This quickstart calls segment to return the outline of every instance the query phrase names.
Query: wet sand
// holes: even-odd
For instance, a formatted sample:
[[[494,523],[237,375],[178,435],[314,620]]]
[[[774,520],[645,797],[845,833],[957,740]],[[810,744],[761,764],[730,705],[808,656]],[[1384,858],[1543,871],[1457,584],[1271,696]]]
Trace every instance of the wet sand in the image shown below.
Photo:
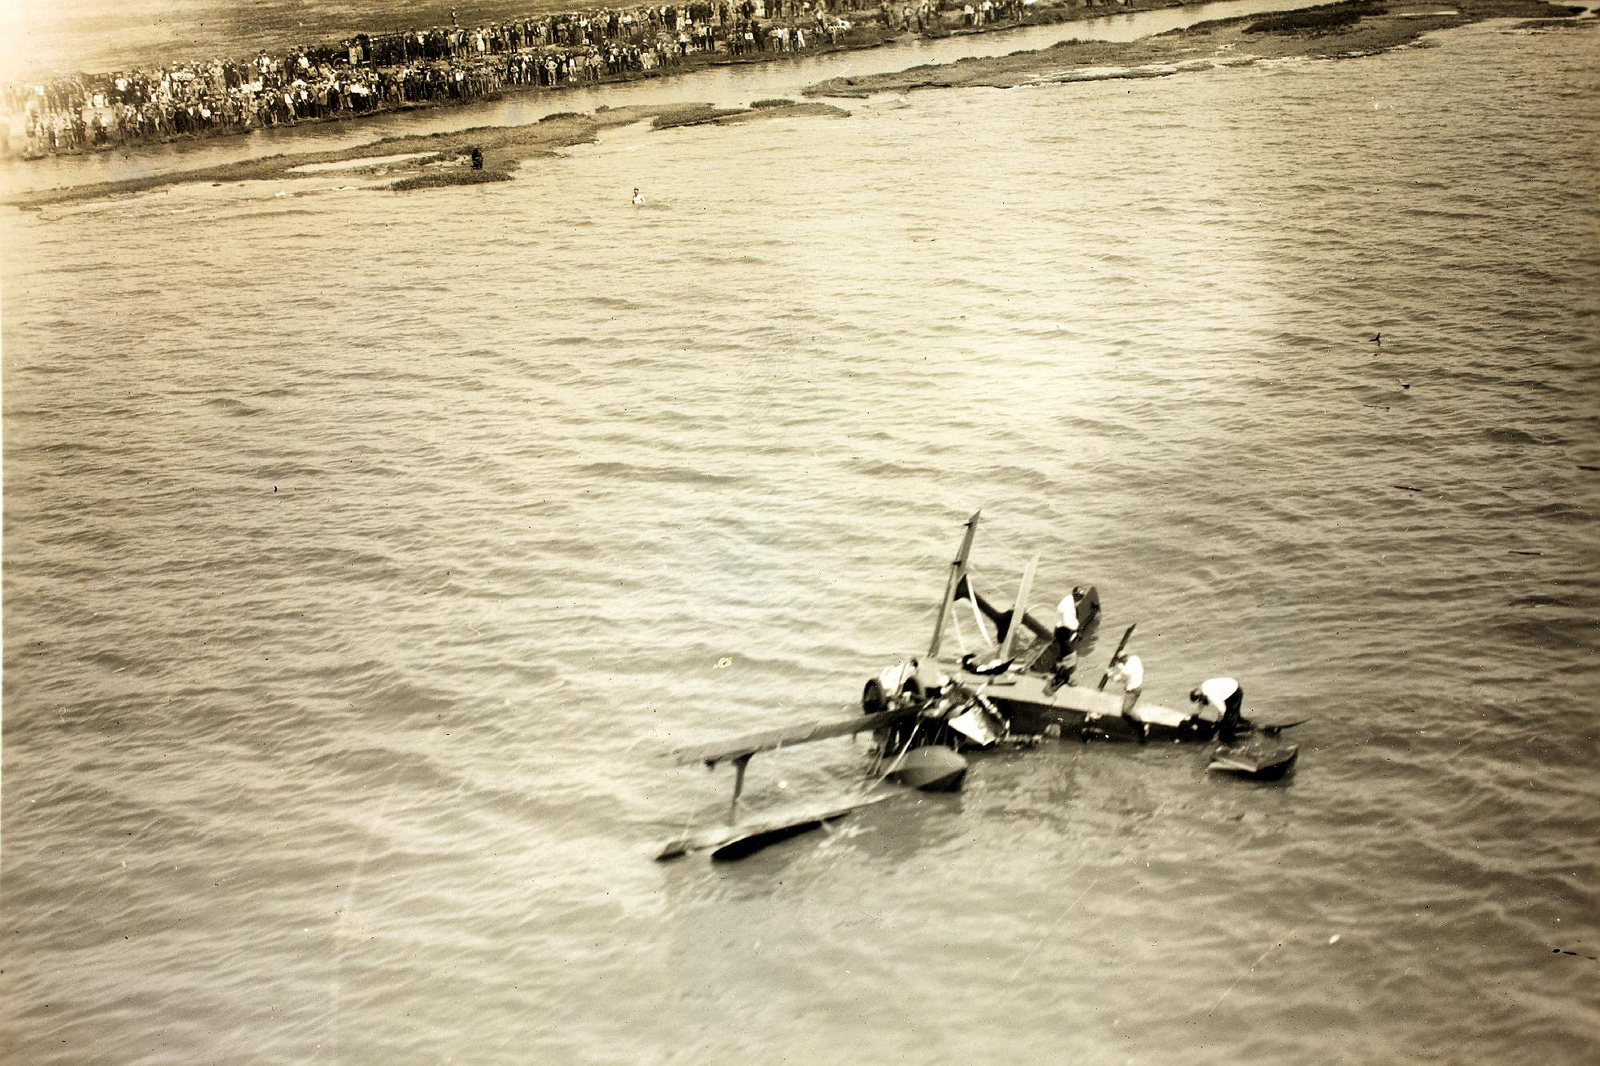
[[[1494,18],[1567,19],[1584,10],[1532,0],[1425,0],[1384,5],[1360,2],[1338,3],[1282,15],[1255,15],[1207,22],[1126,43],[1068,40],[1046,49],[909,69],[898,73],[829,79],[802,90],[808,96],[853,97],[930,88],[971,87],[1009,88],[1044,83],[1158,77],[1225,66],[1243,66],[1267,60],[1290,58],[1339,58],[1367,56],[1412,44],[1427,33]]]
[[[310,128],[328,123],[359,121],[377,116],[454,107],[516,93],[551,92],[683,75],[709,67],[774,63],[796,58],[873,49],[914,37],[941,39],[1005,31],[1033,25],[1053,25],[1091,18],[1183,6],[1184,0],[1121,0],[1113,6],[1090,7],[1084,0],[1047,0],[1025,9],[1018,18],[998,19],[978,27],[948,26],[947,20],[960,14],[947,12],[923,31],[892,28],[877,20],[876,8],[846,8],[842,13],[855,19],[850,29],[834,42],[820,36],[800,53],[766,51],[736,55],[725,51],[691,52],[669,64],[647,69],[602,74],[596,81],[585,80],[552,86],[504,85],[488,94],[461,101],[439,99],[386,103],[369,110],[295,119],[291,128]],[[250,131],[230,127],[198,133],[176,133],[128,143],[66,147],[42,154],[22,153],[19,158],[27,159],[108,152],[135,152],[158,145],[244,135]],[[301,22],[308,35],[292,46],[281,34],[268,45],[274,50],[290,47],[331,47],[361,31],[345,23],[343,15]],[[259,38],[254,32],[223,28],[214,50],[240,57],[249,53]],[[415,12],[400,16],[387,16],[368,29],[392,30],[429,24]],[[497,1],[490,10],[479,10],[472,21],[479,23],[513,16],[500,8],[517,7],[517,0]],[[134,50],[128,56],[144,55],[141,65],[153,68],[171,62],[171,54]],[[541,12],[566,9],[558,0],[549,0],[540,7]],[[784,25],[784,19],[767,19],[767,26]],[[129,69],[130,63],[118,62],[116,69]],[[41,79],[54,75],[38,74]]]
[[[1584,10],[1535,0],[1413,1],[1383,6],[1369,2],[1345,2],[1291,12],[1217,20],[1129,42],[1067,40],[1049,48],[868,76],[832,79],[805,88],[805,95],[856,98],[882,93],[946,87],[1014,87],[1055,82],[1156,77],[1283,58],[1353,58],[1414,44],[1426,33],[1495,18],[1566,19]],[[728,124],[796,116],[848,117],[849,112],[825,103],[769,100],[744,108],[720,108],[704,103],[603,107],[589,114],[562,112],[525,125],[482,127],[457,132],[393,137],[342,150],[282,155],[188,171],[21,194],[4,202],[27,209],[76,203],[184,184],[308,177],[334,171],[360,176],[376,188],[396,191],[510,180],[523,161],[596,139],[603,130],[649,120],[656,129],[705,124]],[[470,167],[472,148],[482,152],[482,169]],[[1141,6],[1168,6],[1161,0],[1150,0]]]
[[[775,100],[740,109],[717,108],[705,103],[646,105],[600,109],[590,114],[558,113],[525,125],[481,127],[455,132],[393,137],[343,150],[273,156],[261,159],[140,178],[53,189],[20,195],[4,202],[29,209],[77,203],[144,192],[180,184],[325,177],[331,172],[366,178],[392,177],[396,180],[376,186],[396,191],[509,180],[522,162],[579,144],[593,142],[603,130],[649,121],[658,129],[705,124],[728,124],[798,116],[848,117],[849,112],[824,103]],[[483,155],[483,168],[474,170],[469,156],[475,146]]]

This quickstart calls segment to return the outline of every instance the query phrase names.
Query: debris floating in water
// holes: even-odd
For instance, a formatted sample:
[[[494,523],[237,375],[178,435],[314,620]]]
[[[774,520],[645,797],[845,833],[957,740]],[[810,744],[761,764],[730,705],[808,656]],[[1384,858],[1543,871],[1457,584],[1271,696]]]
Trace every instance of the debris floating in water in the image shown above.
[[[725,669],[732,665],[734,659],[725,656],[719,659],[715,664],[714,669]]]

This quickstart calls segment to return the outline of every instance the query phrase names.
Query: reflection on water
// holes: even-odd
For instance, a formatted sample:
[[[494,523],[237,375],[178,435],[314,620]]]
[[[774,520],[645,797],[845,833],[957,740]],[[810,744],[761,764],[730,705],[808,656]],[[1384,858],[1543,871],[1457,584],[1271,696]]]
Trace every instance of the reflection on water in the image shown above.
[[[5,859],[7,1058],[28,1061],[280,1059],[538,1061],[1242,1061],[1581,1060],[1600,1036],[1593,996],[1596,783],[1582,706],[1595,685],[1596,251],[1587,159],[1571,145],[1594,142],[1592,33],[1526,33],[1501,23],[1440,35],[1436,47],[1371,58],[1012,92],[927,92],[850,118],[617,134],[523,168],[516,182],[403,196],[340,187],[345,177],[181,188],[54,216],[6,216]],[[1241,677],[1251,714],[1309,721],[1296,774],[1271,788],[1215,780],[1196,747],[1064,744],[977,760],[959,797],[905,797],[738,864],[649,859],[673,828],[726,810],[728,778],[657,757],[670,745],[851,711],[864,678],[924,643],[961,521],[982,505],[974,579],[1002,600],[1036,550],[1041,600],[1091,580],[1104,596],[1107,636],[1134,622],[1150,701],[1175,706],[1205,676]],[[754,761],[750,804],[824,796],[860,780],[866,749],[841,738]]]

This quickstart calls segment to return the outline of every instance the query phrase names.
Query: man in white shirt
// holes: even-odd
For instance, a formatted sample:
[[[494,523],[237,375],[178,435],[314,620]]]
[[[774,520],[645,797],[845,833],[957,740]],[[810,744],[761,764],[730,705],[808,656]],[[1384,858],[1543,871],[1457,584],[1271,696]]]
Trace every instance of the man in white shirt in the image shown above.
[[[1069,593],[1058,605],[1059,621],[1055,629],[1054,640],[1057,652],[1054,667],[1056,681],[1060,684],[1067,684],[1077,663],[1076,647],[1080,626],[1074,595]]]
[[[1225,743],[1233,742],[1238,727],[1242,721],[1242,708],[1243,690],[1238,681],[1232,678],[1213,678],[1204,682],[1190,693],[1190,700],[1200,706],[1196,716],[1203,720],[1217,723],[1217,737]]]
[[[1139,655],[1126,653],[1119,656],[1113,665],[1111,680],[1121,682],[1126,692],[1136,692],[1142,689],[1143,674],[1142,661]]]
[[[1142,660],[1138,655],[1124,653],[1119,655],[1112,661],[1111,668],[1106,679],[1108,683],[1120,683],[1124,690],[1123,713],[1128,714],[1136,703],[1142,690],[1143,674]]]

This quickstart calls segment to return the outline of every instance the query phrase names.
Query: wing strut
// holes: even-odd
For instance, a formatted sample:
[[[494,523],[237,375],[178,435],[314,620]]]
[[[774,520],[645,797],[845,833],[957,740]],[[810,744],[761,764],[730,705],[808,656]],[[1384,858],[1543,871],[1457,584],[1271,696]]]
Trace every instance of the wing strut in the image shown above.
[[[1004,638],[996,657],[1002,661],[1010,659],[1017,631],[1023,627],[1023,621],[1026,616],[1028,599],[1037,565],[1040,557],[1037,553],[1028,563],[1023,575]]]
[[[966,532],[957,556],[952,562],[946,588],[935,624],[928,654],[930,660],[937,656],[941,645],[943,631],[947,616],[961,579],[966,575],[968,558],[982,509],[974,513],[966,524]]]
[[[1136,627],[1136,623],[1128,625],[1098,685],[1098,690],[1104,690],[1116,665],[1117,660],[1126,648]]]
[[[733,793],[729,814],[729,825],[734,824],[736,820],[739,800],[742,792],[746,770],[753,753],[747,753],[734,758],[735,778]]]

